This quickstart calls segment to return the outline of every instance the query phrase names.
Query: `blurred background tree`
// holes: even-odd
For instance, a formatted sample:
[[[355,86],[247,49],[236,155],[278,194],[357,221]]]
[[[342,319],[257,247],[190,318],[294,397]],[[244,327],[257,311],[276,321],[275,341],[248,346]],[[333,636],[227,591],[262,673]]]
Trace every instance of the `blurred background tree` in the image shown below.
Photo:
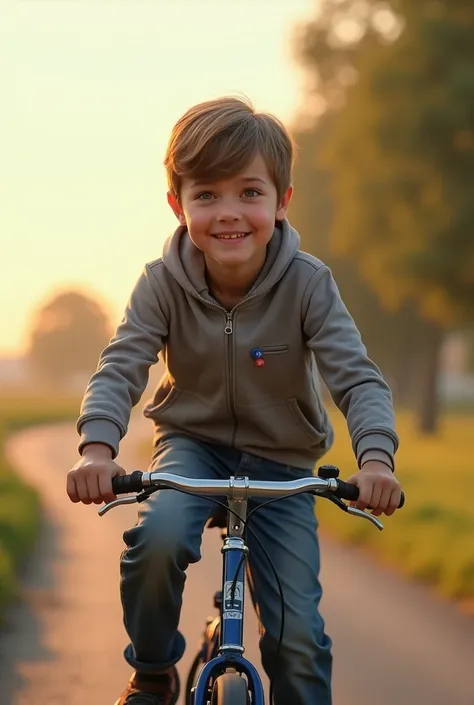
[[[33,372],[41,381],[49,385],[65,386],[86,380],[96,368],[100,353],[111,337],[111,329],[106,313],[98,302],[83,294],[75,291],[66,291],[55,296],[38,310],[33,319],[28,348],[28,361]]]
[[[295,177],[296,191],[292,219],[305,235],[303,246],[331,265],[349,307],[361,329],[370,351],[393,385],[397,401],[417,409],[420,428],[427,433],[435,430],[438,416],[438,381],[441,344],[447,332],[472,325],[474,314],[474,239],[471,232],[474,219],[474,80],[474,4],[463,0],[404,0],[384,2],[365,0],[324,0],[317,18],[300,29],[295,42],[296,51],[310,78],[308,93],[312,111],[296,135],[299,151]]]

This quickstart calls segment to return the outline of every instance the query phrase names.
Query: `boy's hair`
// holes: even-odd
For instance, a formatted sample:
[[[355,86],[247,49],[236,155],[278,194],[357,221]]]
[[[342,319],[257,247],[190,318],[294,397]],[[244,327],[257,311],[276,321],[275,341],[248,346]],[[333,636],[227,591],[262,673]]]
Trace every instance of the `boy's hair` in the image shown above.
[[[257,113],[249,101],[232,97],[223,97],[201,103],[190,108],[178,121],[173,128],[168,145],[164,162],[167,173],[169,190],[179,199],[182,177],[214,181],[231,177],[246,167],[258,153],[262,155],[275,185],[279,200],[291,184],[291,177],[294,149],[292,139],[283,125],[276,117],[267,113]]]

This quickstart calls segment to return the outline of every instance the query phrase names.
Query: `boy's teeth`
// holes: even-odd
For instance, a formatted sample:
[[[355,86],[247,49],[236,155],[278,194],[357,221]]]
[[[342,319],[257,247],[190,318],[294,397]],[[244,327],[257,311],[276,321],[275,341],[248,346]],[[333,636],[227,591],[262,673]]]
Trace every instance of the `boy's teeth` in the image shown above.
[[[234,239],[241,238],[245,236],[245,233],[233,233],[235,234],[223,235],[218,236],[218,239]]]

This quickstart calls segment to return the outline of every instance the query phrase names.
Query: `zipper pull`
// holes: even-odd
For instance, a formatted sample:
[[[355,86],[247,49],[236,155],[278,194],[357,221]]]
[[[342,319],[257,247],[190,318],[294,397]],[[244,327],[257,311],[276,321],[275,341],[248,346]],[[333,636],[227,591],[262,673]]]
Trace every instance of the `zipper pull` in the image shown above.
[[[232,313],[227,313],[226,316],[226,322],[225,331],[224,329],[225,334],[230,335],[233,333]]]

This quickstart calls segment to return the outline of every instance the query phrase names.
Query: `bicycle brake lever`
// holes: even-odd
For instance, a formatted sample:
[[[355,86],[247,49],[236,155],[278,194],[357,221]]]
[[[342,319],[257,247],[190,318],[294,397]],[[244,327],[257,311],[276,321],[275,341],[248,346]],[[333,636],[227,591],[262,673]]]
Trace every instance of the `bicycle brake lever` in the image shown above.
[[[325,492],[316,494],[316,498],[318,496],[324,497],[332,502],[342,510],[354,516],[357,516],[366,519],[372,523],[373,523],[381,532],[384,528],[383,524],[374,516],[363,511],[350,506],[337,497],[329,491]]]
[[[98,513],[99,516],[102,516],[110,510],[120,505],[132,504],[137,502],[136,496],[125,496],[127,497],[122,497],[112,501],[112,502],[106,504],[99,508]]]
[[[347,505],[339,498],[330,491],[326,491],[322,492],[315,492],[314,494],[316,498],[321,497],[326,498],[337,506],[343,511],[347,511]]]
[[[139,504],[140,503],[144,501],[157,491],[159,489],[156,487],[150,487],[152,488],[145,489],[140,492],[136,495],[136,500]]]
[[[373,523],[381,532],[384,528],[383,524],[375,517],[371,514],[366,513],[366,512],[350,506],[346,505],[347,507],[346,511],[350,514],[366,519],[372,523]]]

